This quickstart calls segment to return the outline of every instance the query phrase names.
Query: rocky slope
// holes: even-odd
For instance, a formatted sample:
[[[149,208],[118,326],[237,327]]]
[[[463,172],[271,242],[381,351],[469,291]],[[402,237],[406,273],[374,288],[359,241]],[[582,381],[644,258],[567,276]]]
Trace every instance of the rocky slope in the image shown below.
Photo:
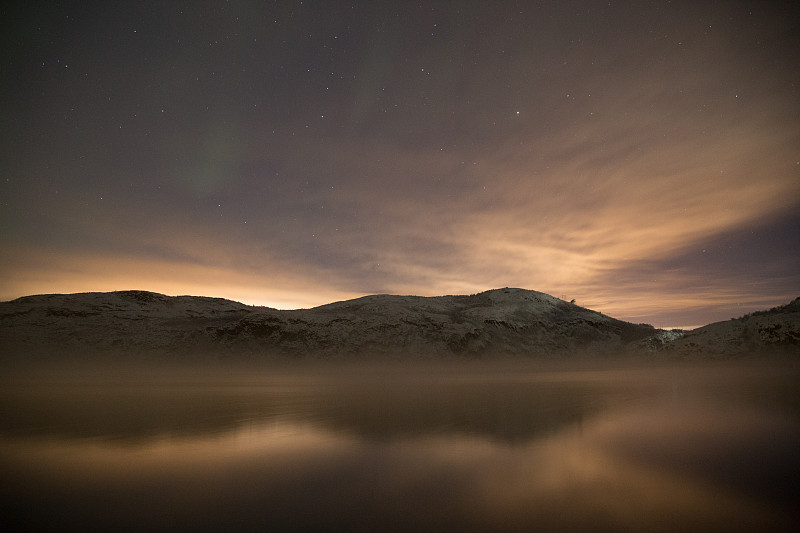
[[[738,318],[710,324],[659,344],[651,339],[639,344],[649,344],[653,348],[664,353],[684,358],[694,358],[698,357],[709,358],[729,357],[750,354],[800,354],[800,297],[787,304],[764,311],[758,311]]]
[[[76,356],[127,354],[227,357],[316,357],[356,356],[453,357],[493,355],[519,356],[617,352],[628,344],[655,334],[653,327],[624,322],[535,291],[506,288],[468,296],[427,297],[376,295],[325,305],[311,309],[286,311],[250,306],[222,299],[183,296],[173,297],[142,291],[31,296],[0,304],[0,353],[5,359],[50,356]]]

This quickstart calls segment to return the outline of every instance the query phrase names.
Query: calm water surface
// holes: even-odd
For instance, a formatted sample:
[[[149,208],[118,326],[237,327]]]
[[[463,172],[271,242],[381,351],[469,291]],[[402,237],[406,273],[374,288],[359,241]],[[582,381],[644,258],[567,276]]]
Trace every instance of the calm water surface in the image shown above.
[[[452,364],[435,366],[311,366],[250,370],[219,367],[206,371],[55,372],[4,376],[0,396],[0,497],[4,503],[0,521],[14,530],[337,530],[402,531],[633,530],[797,530],[800,518],[794,508],[800,494],[800,370],[791,364],[712,365],[704,367],[573,368],[516,364]]]

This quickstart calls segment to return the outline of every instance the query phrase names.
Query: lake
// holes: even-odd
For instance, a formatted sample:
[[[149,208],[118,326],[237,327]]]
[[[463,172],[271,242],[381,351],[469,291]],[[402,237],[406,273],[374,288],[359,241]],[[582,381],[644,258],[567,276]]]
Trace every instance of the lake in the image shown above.
[[[800,517],[795,507],[800,495],[800,364],[768,362],[658,365],[609,363],[558,364],[505,361],[431,364],[297,364],[284,367],[220,365],[202,369],[106,368],[5,372],[0,393],[0,510],[4,530],[99,530],[488,531],[557,530],[563,531],[798,530]]]

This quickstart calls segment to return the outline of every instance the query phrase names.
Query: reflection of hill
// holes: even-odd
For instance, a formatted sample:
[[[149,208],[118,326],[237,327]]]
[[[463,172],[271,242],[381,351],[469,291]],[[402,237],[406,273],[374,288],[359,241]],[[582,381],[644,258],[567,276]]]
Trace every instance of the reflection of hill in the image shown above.
[[[82,375],[70,380],[62,373],[23,382],[24,376],[0,384],[0,494],[6,507],[5,530],[158,531],[162,530],[345,531],[572,531],[669,529],[679,531],[796,531],[798,414],[796,365],[681,365],[673,368],[638,366],[585,370],[514,362],[499,370],[495,360],[483,365],[469,364],[384,366],[300,365],[285,371],[229,373],[230,365],[218,365],[207,375],[167,374],[161,369],[91,380]],[[779,397],[789,400],[787,412]]]
[[[473,435],[510,443],[523,442],[593,416],[625,391],[588,383],[560,382],[531,382],[434,379],[381,380],[371,376],[368,384],[347,378],[314,384],[306,380],[284,381],[270,385],[217,383],[211,380],[181,385],[91,383],[35,385],[16,383],[0,392],[3,407],[0,411],[0,434],[8,437],[39,436],[62,438],[98,438],[132,442],[168,436],[214,435],[244,427],[275,423],[311,424],[369,439],[384,439],[443,434]]]
[[[360,387],[342,390],[318,409],[320,423],[331,429],[355,433],[364,438],[381,440],[401,437],[450,434],[471,435],[511,443],[520,443],[583,421],[601,411],[604,400],[599,392],[586,387],[545,384],[440,384],[393,387],[379,391],[377,387]]]

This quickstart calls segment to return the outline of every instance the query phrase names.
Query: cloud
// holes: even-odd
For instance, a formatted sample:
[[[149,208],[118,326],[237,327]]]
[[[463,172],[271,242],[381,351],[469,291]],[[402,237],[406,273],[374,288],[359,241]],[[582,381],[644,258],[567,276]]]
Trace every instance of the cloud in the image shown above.
[[[178,27],[185,45],[166,38],[160,60],[121,67],[113,60],[133,37],[113,34],[115,53],[79,44],[75,61],[103,66],[88,79],[103,79],[106,94],[70,72],[43,70],[41,79],[18,73],[41,90],[14,96],[20,110],[35,110],[33,122],[20,112],[18,140],[2,193],[9,199],[1,214],[3,255],[17,255],[0,292],[9,297],[31,292],[132,283],[200,294],[225,287],[220,295],[254,301],[325,303],[328,298],[385,291],[426,295],[477,291],[508,284],[569,296],[613,314],[650,317],[668,304],[709,309],[700,300],[728,307],[735,300],[758,306],[794,283],[785,266],[796,265],[795,245],[773,250],[775,266],[768,270],[722,269],[713,277],[691,255],[732,232],[763,225],[770,216],[797,211],[800,188],[797,181],[798,107],[789,58],[798,50],[790,20],[775,16],[774,9],[678,5],[656,10],[605,5],[586,17],[557,6],[539,6],[520,11],[510,4],[483,10],[408,11],[399,18],[390,10],[342,14],[303,12],[313,33],[298,33],[285,12],[261,13],[275,33],[230,40],[205,50],[214,25],[197,28],[167,16],[158,28]],[[139,265],[139,277],[116,275],[110,266]],[[765,287],[761,298],[743,288]]]

